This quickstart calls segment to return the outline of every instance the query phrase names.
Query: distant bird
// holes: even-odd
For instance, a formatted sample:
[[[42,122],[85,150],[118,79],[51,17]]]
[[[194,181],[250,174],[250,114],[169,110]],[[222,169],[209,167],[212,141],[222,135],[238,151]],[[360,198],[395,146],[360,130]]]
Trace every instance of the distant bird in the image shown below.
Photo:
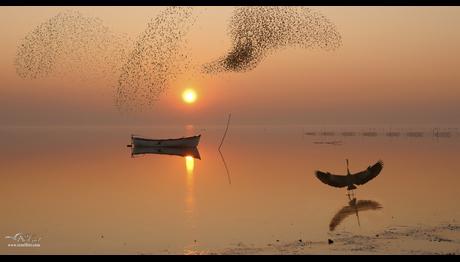
[[[383,162],[379,161],[372,166],[369,166],[366,170],[353,174],[351,174],[348,167],[350,162],[346,158],[347,168],[347,175],[343,176],[344,175],[338,175],[332,174],[328,172],[325,173],[321,171],[316,171],[315,175],[319,180],[328,185],[335,187],[343,187],[347,186],[347,190],[352,190],[357,188],[356,185],[362,185],[366,183],[374,178],[380,173],[383,168]]]

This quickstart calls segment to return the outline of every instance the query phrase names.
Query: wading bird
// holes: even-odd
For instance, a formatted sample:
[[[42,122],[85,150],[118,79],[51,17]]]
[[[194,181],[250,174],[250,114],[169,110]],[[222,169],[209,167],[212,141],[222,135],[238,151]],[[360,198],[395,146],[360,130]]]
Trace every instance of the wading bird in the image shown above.
[[[346,158],[347,168],[347,175],[343,176],[344,175],[338,175],[332,174],[328,172],[325,173],[321,171],[316,171],[315,174],[318,179],[324,183],[331,186],[335,187],[339,187],[339,188],[347,186],[348,191],[356,189],[356,185],[362,185],[366,183],[376,177],[381,171],[383,167],[383,162],[379,161],[373,165],[368,167],[367,169],[357,173],[351,174],[349,170],[349,162]]]

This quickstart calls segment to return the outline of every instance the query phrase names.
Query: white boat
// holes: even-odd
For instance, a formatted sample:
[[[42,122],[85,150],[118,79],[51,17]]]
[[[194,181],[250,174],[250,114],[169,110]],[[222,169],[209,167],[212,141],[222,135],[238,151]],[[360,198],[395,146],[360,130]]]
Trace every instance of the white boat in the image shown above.
[[[190,148],[198,146],[201,135],[199,135],[191,137],[187,137],[172,139],[150,139],[139,137],[132,135],[131,138],[131,145],[134,147],[183,147]]]

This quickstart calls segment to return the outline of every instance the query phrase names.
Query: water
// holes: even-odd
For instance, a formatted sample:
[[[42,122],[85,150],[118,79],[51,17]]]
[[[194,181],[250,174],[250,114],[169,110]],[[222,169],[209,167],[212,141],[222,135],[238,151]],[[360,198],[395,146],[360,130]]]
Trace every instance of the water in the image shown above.
[[[295,241],[325,241],[335,234],[343,232],[370,235],[392,226],[435,225],[439,223],[452,223],[460,220],[460,208],[458,204],[460,166],[457,162],[460,151],[460,137],[456,131],[449,137],[433,137],[428,130],[423,136],[386,136],[376,131],[377,135],[363,136],[360,128],[354,136],[341,135],[345,129],[326,129],[334,135],[304,135],[310,128],[303,126],[231,126],[219,155],[218,148],[225,126],[187,126],[183,127],[133,128],[84,127],[74,128],[0,128],[0,172],[2,180],[0,187],[1,224],[0,254],[29,254],[41,253],[64,254],[162,254],[214,250],[241,245],[261,247],[271,243]],[[336,213],[349,202],[345,189],[333,188],[321,183],[314,175],[315,169],[338,174],[346,174],[346,157],[350,162],[350,172],[358,172],[381,159],[385,164],[380,175],[355,191],[357,200],[371,200],[380,204],[382,209],[359,211],[359,225],[356,215],[347,216],[333,232],[329,232],[329,223]],[[131,133],[160,138],[176,137],[201,133],[203,137],[198,147],[202,160],[168,155],[147,155],[131,157],[131,149],[127,147]],[[41,237],[39,248],[13,248],[6,246],[12,241],[3,237],[19,233],[31,233]],[[316,142],[340,141],[340,143],[316,143]],[[223,159],[228,167],[228,174]]]

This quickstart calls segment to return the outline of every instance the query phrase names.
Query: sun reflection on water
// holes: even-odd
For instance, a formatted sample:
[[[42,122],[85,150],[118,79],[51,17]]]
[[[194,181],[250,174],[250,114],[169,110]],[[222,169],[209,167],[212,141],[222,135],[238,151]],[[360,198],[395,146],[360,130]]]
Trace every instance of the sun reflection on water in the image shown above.
[[[189,221],[191,227],[194,228],[194,222],[195,204],[194,183],[194,163],[195,159],[191,156],[186,156],[185,159],[186,168],[187,176],[186,181],[187,181],[186,185],[185,206],[185,213],[187,214]]]
[[[193,175],[194,165],[194,158],[191,156],[186,156],[185,158],[186,164],[186,168],[188,176],[192,176]]]

